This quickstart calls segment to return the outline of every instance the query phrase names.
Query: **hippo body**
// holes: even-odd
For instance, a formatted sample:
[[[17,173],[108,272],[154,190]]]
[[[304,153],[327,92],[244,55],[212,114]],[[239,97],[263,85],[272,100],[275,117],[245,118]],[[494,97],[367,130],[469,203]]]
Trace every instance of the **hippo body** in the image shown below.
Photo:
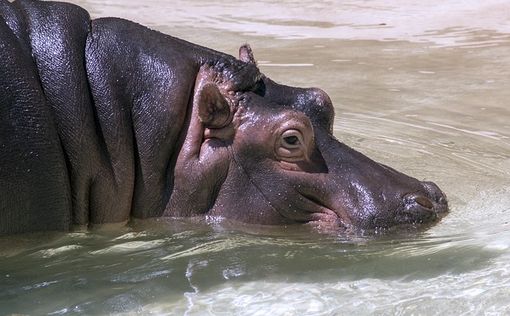
[[[373,161],[336,140],[332,135],[333,107],[327,94],[321,90],[290,87],[273,82],[258,70],[251,49],[246,44],[240,48],[240,59],[160,33],[126,20],[115,18],[91,19],[85,10],[72,4],[23,0],[12,2],[0,0],[0,172],[0,235],[47,230],[69,230],[72,226],[124,222],[132,218],[210,215],[259,224],[326,223],[342,229],[355,228],[369,229],[434,223],[448,210],[445,195],[432,182],[421,182]]]

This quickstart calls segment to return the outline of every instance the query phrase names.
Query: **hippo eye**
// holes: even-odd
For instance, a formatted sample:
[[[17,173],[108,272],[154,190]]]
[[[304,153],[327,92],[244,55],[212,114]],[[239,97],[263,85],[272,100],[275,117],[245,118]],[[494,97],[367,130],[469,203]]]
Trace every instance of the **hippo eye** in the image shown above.
[[[287,136],[289,137],[284,137],[283,139],[286,144],[292,146],[299,144],[299,138],[296,136]]]
[[[281,134],[279,142],[277,143],[276,152],[278,158],[285,161],[292,162],[300,161],[306,158],[306,148],[302,132],[296,129],[288,129]]]
[[[282,135],[282,146],[289,149],[299,148],[301,146],[302,140],[302,134],[297,130],[292,129],[285,131]]]
[[[283,121],[277,124],[277,128],[274,132],[274,157],[280,164],[282,168],[290,170],[297,170],[311,162],[310,158],[314,150],[314,134],[311,122],[305,114],[303,113],[291,111],[286,111],[282,113],[283,118],[279,118]]]

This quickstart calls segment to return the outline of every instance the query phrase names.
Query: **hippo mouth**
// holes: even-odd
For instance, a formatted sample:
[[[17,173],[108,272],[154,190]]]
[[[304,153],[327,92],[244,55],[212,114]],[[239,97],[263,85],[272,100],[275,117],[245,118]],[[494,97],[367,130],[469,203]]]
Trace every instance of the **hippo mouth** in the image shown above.
[[[312,195],[300,192],[303,198],[310,202],[313,207],[313,211],[311,212],[310,219],[306,222],[313,225],[320,225],[324,224],[333,225],[337,228],[350,229],[352,222],[350,217],[346,211],[342,209],[338,209],[335,211],[333,207],[329,205]]]

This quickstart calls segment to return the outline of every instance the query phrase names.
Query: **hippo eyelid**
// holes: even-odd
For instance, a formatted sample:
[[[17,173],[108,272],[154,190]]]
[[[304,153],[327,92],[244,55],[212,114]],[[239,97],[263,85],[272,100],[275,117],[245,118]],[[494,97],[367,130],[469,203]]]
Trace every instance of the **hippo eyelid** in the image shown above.
[[[291,129],[286,130],[280,135],[279,140],[276,144],[275,152],[278,160],[282,161],[291,162],[295,162],[305,160],[307,159],[307,146],[304,140],[304,135],[300,129]]]
[[[290,149],[300,148],[303,143],[303,137],[300,131],[293,129],[289,129],[291,130],[287,130],[281,135],[282,143],[281,141],[283,147]]]

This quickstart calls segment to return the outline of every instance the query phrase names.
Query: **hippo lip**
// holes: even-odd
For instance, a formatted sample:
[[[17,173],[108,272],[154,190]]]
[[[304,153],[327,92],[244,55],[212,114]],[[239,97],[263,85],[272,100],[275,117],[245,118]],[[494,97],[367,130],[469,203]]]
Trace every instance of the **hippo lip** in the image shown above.
[[[324,222],[335,223],[339,226],[346,228],[352,226],[351,221],[346,212],[342,211],[334,211],[334,209],[315,197],[302,193],[300,194],[315,206],[314,210],[311,216],[310,222]]]

